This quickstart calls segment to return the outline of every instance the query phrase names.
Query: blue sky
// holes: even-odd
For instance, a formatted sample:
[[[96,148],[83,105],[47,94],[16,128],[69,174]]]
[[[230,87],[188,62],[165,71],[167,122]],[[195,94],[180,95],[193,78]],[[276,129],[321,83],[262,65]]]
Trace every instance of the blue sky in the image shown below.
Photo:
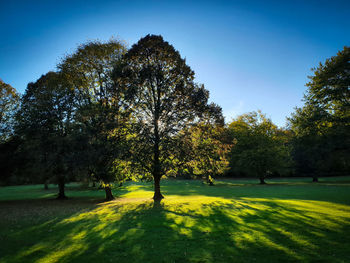
[[[350,45],[350,1],[323,1],[298,1],[175,1],[64,1],[15,1],[0,0],[0,78],[23,94],[28,82],[34,81],[47,72],[55,69],[56,65],[65,54],[74,52],[78,44],[94,39],[107,40],[113,36],[126,41],[130,46],[147,34],[160,34],[178,50],[195,72],[197,82],[203,83],[210,92],[212,101],[222,106],[227,122],[239,114],[260,109],[278,125],[283,127],[286,117],[298,106],[302,105],[302,97],[306,89],[307,76],[311,74],[310,69],[326,59],[334,55],[346,45]]]

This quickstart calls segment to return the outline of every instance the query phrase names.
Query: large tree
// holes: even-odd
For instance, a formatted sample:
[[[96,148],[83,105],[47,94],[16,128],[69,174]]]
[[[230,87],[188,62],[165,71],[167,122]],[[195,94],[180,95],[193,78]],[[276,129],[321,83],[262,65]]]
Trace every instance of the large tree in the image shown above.
[[[312,173],[316,182],[319,174],[340,173],[348,173],[350,170],[350,108],[350,47],[343,47],[345,48],[336,55],[326,60],[324,64],[320,63],[318,67],[313,69],[314,74],[309,77],[310,81],[306,85],[308,89],[304,97],[305,105],[301,108],[297,108],[289,120],[290,127],[295,134],[293,142],[293,156],[297,164],[298,172],[303,173]]]
[[[231,131],[234,145],[231,150],[230,155],[230,169],[232,173],[240,175],[246,175],[255,176],[259,178],[261,184],[265,184],[265,179],[268,174],[283,174],[290,168],[289,150],[286,143],[288,136],[268,119],[265,115],[259,111],[257,112],[252,112],[239,116],[228,125],[228,129]]]
[[[123,67],[115,68],[115,79],[121,82],[126,90],[126,100],[133,109],[133,119],[135,123],[134,127],[137,135],[134,139],[133,154],[137,160],[148,173],[152,174],[154,181],[154,200],[159,202],[163,197],[160,190],[160,180],[169,168],[169,160],[177,143],[177,135],[180,131],[198,121],[210,107],[212,111],[221,113],[221,109],[214,105],[208,105],[208,92],[203,85],[199,86],[194,81],[194,73],[177,51],[160,36],[148,35],[139,40],[125,55]]]
[[[16,131],[23,141],[21,148],[22,152],[26,153],[27,164],[31,169],[33,174],[41,176],[42,181],[51,178],[57,182],[59,187],[58,199],[65,199],[65,184],[69,178],[72,164],[71,160],[72,152],[71,144],[72,124],[75,108],[75,97],[66,80],[60,73],[53,72],[49,72],[33,83],[29,83],[25,92],[22,98],[21,108],[17,116],[17,126]]]
[[[122,105],[123,97],[122,92],[118,83],[112,79],[111,75],[114,68],[120,63],[122,55],[126,52],[126,48],[125,44],[117,40],[111,40],[105,43],[97,41],[88,42],[79,46],[77,50],[72,54],[65,57],[58,67],[69,81],[71,86],[75,93],[78,106],[75,118],[75,126],[77,133],[76,141],[77,145],[77,151],[81,157],[78,161],[81,169],[93,176],[95,180],[101,180],[104,185],[107,200],[113,199],[111,188],[111,184],[115,179],[114,164],[116,159],[123,157],[123,153],[126,146],[126,137],[128,133],[128,121],[129,117],[127,109]]]

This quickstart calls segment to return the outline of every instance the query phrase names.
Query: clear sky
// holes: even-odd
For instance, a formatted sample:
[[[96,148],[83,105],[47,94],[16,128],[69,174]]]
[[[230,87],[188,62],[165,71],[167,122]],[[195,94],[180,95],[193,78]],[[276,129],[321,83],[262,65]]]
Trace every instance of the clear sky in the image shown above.
[[[195,72],[197,82],[203,83],[210,92],[212,101],[222,106],[227,122],[239,114],[260,109],[278,125],[282,127],[295,106],[301,106],[307,76],[311,74],[310,69],[325,59],[334,55],[346,45],[350,45],[350,1],[331,0],[253,1],[136,1],[129,0],[119,1],[60,0],[56,1],[44,0],[21,1],[11,0],[0,0],[0,78],[23,94],[28,82],[34,81],[47,72],[54,69],[65,53],[73,53],[78,44],[94,39],[107,40],[113,36],[126,41],[130,46],[147,34],[159,34],[177,49]]]

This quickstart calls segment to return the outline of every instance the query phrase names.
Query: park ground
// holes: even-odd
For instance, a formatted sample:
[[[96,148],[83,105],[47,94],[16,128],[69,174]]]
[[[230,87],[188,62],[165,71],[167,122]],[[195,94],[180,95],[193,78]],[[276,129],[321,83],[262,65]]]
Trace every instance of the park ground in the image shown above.
[[[53,184],[50,190],[44,190],[42,185],[0,187],[0,263],[19,262],[85,262],[250,262],[350,262],[350,175],[349,177],[321,178],[319,183],[311,183],[311,178],[279,179],[269,180],[267,185],[258,185],[256,180],[217,180],[215,186],[208,186],[199,181],[171,180],[162,180],[161,185],[165,198],[160,205],[155,205],[151,199],[153,194],[152,183],[135,183],[129,182],[114,190],[116,200],[103,203],[104,191],[75,184],[68,185],[66,194],[71,198],[63,201],[55,200],[56,188]]]

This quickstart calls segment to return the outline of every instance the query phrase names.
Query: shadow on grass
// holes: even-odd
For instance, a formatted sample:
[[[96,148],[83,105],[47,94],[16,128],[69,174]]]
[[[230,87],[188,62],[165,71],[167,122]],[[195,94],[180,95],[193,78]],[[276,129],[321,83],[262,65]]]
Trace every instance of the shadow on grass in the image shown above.
[[[152,201],[126,203],[115,201],[95,205],[93,209],[78,211],[72,215],[25,227],[7,235],[7,242],[2,236],[0,250],[1,262],[201,262],[325,262],[350,262],[348,250],[350,243],[350,207],[337,205],[325,209],[322,202],[315,202],[254,200],[242,198],[234,201],[228,200],[209,202],[180,202],[169,200],[155,205]]]

